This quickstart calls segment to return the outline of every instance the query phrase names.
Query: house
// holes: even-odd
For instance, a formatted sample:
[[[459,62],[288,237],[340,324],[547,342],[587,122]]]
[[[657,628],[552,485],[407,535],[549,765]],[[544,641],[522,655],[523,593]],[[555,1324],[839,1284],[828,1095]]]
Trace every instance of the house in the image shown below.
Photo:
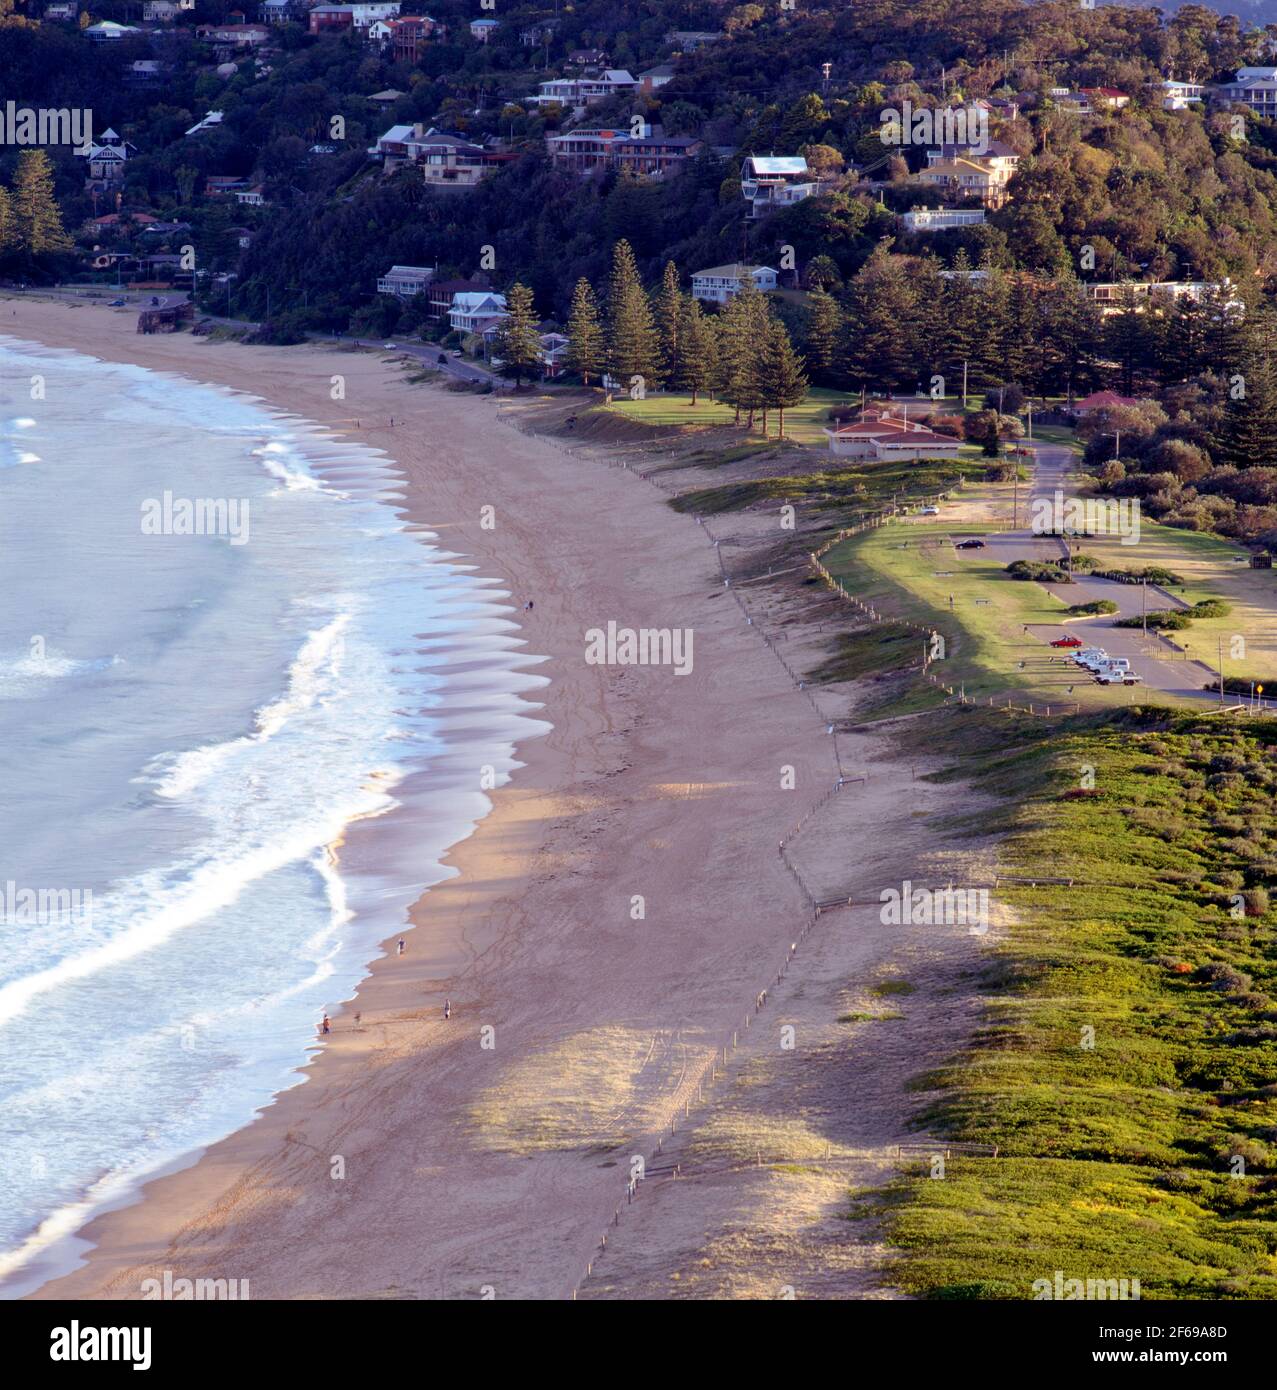
[[[778,282],[778,271],[769,267],[734,263],[709,268],[692,274],[692,297],[704,302],[723,304],[740,294],[746,275],[750,277],[761,291],[775,290]]]
[[[1122,109],[1130,103],[1131,97],[1120,90],[1108,87],[1088,87],[1080,89],[1081,95],[1087,99],[1092,109],[1099,110],[1103,109],[1112,110]]]
[[[697,138],[667,136],[658,128],[648,127],[642,136],[634,136],[609,128],[579,128],[546,137],[546,146],[554,165],[581,173],[587,173],[599,168],[617,168],[650,177],[662,177],[702,150],[704,144]]]
[[[614,141],[613,157],[616,168],[638,175],[660,178],[677,169],[703,150],[703,142],[697,138],[685,136],[668,136],[659,131],[650,131],[642,136],[623,136]]]
[[[476,187],[482,179],[502,164],[516,158],[513,154],[495,152],[456,136],[432,128],[423,132],[420,125],[414,127],[414,134],[404,142],[407,160],[420,166],[425,184],[429,187],[452,191],[464,191]]]
[[[1131,297],[1135,299],[1137,310],[1152,297],[1170,301],[1186,298],[1199,302],[1211,294],[1228,292],[1232,288],[1230,280],[1226,279],[1221,282],[1202,282],[1198,281],[1178,282],[1125,281],[1121,282],[1088,282],[1087,287],[1093,301],[1098,304],[1102,316],[1120,312]],[[1230,310],[1242,307],[1241,300],[1229,298],[1224,307]]]
[[[339,4],[319,4],[310,9],[308,19],[308,30],[312,35],[337,32],[354,28],[354,6]]]
[[[196,34],[198,38],[217,45],[246,48],[258,47],[266,43],[270,36],[270,26],[238,23],[239,24],[202,25],[197,27]]]
[[[916,182],[935,187],[950,195],[976,198],[987,207],[998,208],[1007,201],[1006,185],[1010,177],[1009,173],[991,168],[972,159],[957,158],[931,163],[914,177]]]
[[[925,233],[983,224],[986,217],[985,209],[941,208],[918,208],[906,212],[900,217],[906,231],[917,233]]]
[[[87,39],[97,42],[110,41],[117,41],[129,35],[140,34],[145,32],[135,26],[123,25],[110,20],[105,20],[86,27],[82,32]]]
[[[997,139],[988,139],[980,144],[964,143],[945,143],[929,149],[927,153],[927,161],[929,165],[961,159],[980,164],[1008,180],[1018,168],[1020,156],[1012,147]]]
[[[308,12],[303,0],[264,0],[259,9],[259,17],[268,24],[276,26],[303,18]]]
[[[407,143],[415,134],[419,133],[420,127],[413,124],[396,124],[380,136],[373,147],[368,150],[369,157],[382,160],[387,173],[405,163],[409,157]]]
[[[379,21],[377,27],[383,27],[389,31],[389,45],[396,61],[415,63],[438,27],[434,20],[427,16],[407,16]],[[372,35],[372,27],[370,27],[370,42]]]
[[[539,84],[537,94],[524,99],[526,102],[540,106],[554,104],[566,106],[583,107],[595,104],[621,92],[633,92],[637,87],[636,79],[626,70],[609,69],[598,75],[555,79]]]
[[[142,11],[143,22],[168,23],[173,22],[181,11],[175,0],[145,0]]]
[[[245,206],[266,206],[262,184],[258,184],[247,188],[236,190],[235,197],[238,204]]]
[[[404,265],[393,265],[386,274],[377,280],[377,293],[405,299],[410,298],[424,290],[436,273],[436,268]]]
[[[220,111],[209,111],[202,120],[185,132],[186,137],[195,136],[220,125],[223,120],[224,113]]]
[[[368,100],[382,106],[391,105],[406,94],[396,89],[390,88],[370,96]]]
[[[793,205],[819,192],[819,182],[811,175],[804,156],[762,157],[751,155],[744,160],[741,172],[741,190],[743,198],[751,204],[750,219],[757,219],[779,209]]]
[[[506,317],[506,296],[485,289],[478,291],[462,291],[454,294],[448,312],[448,320],[451,329],[458,332],[471,333],[482,331],[480,326],[483,320],[501,319]]]
[[[1246,106],[1261,116],[1270,118],[1277,114],[1277,67],[1245,67],[1238,70],[1233,82],[1221,85],[1217,90],[1220,97],[1229,102]]]
[[[663,63],[646,70],[638,75],[639,90],[645,95],[649,95],[674,79],[677,72],[673,63]]]
[[[136,146],[122,139],[114,129],[109,128],[100,134],[95,142],[85,151],[76,151],[76,156],[87,160],[87,181],[105,186],[123,183],[128,159],[137,153]]]
[[[539,358],[542,365],[544,377],[551,379],[558,377],[565,369],[570,340],[567,336],[556,331],[540,333],[540,345]]]
[[[962,442],[951,436],[940,434],[918,423],[909,420],[906,415],[894,416],[885,408],[869,408],[862,411],[857,421],[850,425],[823,429],[829,439],[831,453],[840,457],[886,461],[914,461],[925,458],[958,458]]]
[[[481,281],[461,279],[453,279],[444,281],[431,281],[426,287],[429,318],[440,319],[447,317],[456,293],[488,293],[491,287]]]
[[[1205,87],[1200,83],[1169,79],[1157,84],[1151,84],[1161,91],[1163,108],[1169,110],[1183,110],[1195,103],[1201,103],[1204,99]]]
[[[158,220],[148,221],[142,228],[141,235],[158,239],[168,239],[192,232],[192,227],[190,223],[183,221],[170,222]]]
[[[482,43],[487,43],[492,34],[500,26],[500,21],[492,18],[482,18],[470,22],[469,30],[473,38]]]
[[[132,87],[144,87],[157,85],[165,79],[167,68],[160,60],[148,59],[146,60],[136,60],[131,63],[125,75],[125,81]]]
[[[206,177],[205,184],[205,196],[210,198],[228,196],[248,187],[247,177],[232,175],[211,175]]]
[[[117,233],[127,233],[153,222],[155,218],[149,214],[138,212],[114,212],[93,218],[86,222],[85,228],[91,235],[100,236]]]
[[[597,49],[578,49],[571,52],[567,59],[567,64],[572,67],[599,69],[605,68],[609,61],[609,56],[605,51]]]
[[[54,2],[45,6],[42,17],[45,22],[74,22],[78,21],[79,5],[71,0],[54,0]]]
[[[232,227],[227,230],[228,235],[234,238],[239,249],[247,249],[250,245],[253,238],[253,230],[243,227]]]
[[[725,36],[720,32],[696,31],[673,31],[664,35],[664,42],[679,52],[691,54],[706,44],[717,42]]]
[[[1136,406],[1142,403],[1139,399],[1120,395],[1108,390],[1101,390],[1075,401],[1072,408],[1075,415],[1084,416],[1098,411]]]

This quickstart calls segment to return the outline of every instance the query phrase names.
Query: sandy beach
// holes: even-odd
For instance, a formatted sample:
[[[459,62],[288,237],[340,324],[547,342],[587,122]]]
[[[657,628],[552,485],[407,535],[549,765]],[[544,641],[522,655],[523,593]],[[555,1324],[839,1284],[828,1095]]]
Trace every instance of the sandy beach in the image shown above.
[[[82,1269],[41,1289],[41,1297],[138,1297],[142,1280],[171,1270],[184,1276],[249,1280],[255,1297],[571,1297],[624,1190],[627,1164],[694,1095],[700,1071],[775,973],[803,916],[799,892],[775,853],[779,837],[834,778],[831,746],[811,707],[722,588],[712,548],[693,520],[672,513],[649,483],[521,434],[499,419],[495,400],[410,384],[384,354],[241,347],[181,335],[138,337],[133,314],[92,306],[5,301],[0,327],[16,336],[224,384],[387,451],[405,472],[407,513],[512,591],[530,653],[545,657],[544,715],[554,730],[519,749],[526,766],[494,797],[495,811],[448,858],[458,876],[428,892],[414,910],[407,954],[379,960],[299,1086],[191,1166],[148,1184],[142,1201],[100,1217],[82,1232],[96,1246]],[[586,664],[585,632],[614,620],[623,627],[690,627],[696,636],[693,671]],[[332,374],[345,376],[346,400],[331,400]],[[781,766],[796,768],[796,789],[781,790]],[[495,528],[483,528],[482,508],[494,508]]]

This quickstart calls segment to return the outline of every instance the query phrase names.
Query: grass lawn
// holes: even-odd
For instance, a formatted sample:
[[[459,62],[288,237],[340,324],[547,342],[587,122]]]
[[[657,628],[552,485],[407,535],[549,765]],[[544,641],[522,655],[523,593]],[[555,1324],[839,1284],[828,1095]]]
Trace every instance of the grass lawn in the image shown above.
[[[824,557],[824,563],[852,595],[873,605],[881,614],[935,627],[946,640],[946,660],[934,663],[932,674],[978,698],[1018,689],[1049,704],[1079,701],[1096,707],[1129,702],[1131,691],[1094,686],[1051,660],[1049,650],[1023,630],[1025,625],[1059,621],[1067,606],[1036,583],[1008,579],[1000,562],[988,558],[988,551],[957,552],[951,540],[985,529],[917,522],[889,524],[841,543]]]
[[[1104,568],[1138,569],[1157,565],[1183,576],[1186,585],[1171,591],[1191,604],[1207,598],[1219,598],[1231,605],[1232,612],[1220,618],[1195,620],[1189,628],[1171,634],[1174,641],[1213,668],[1217,660],[1220,637],[1224,644],[1225,674],[1277,684],[1277,570],[1251,570],[1248,565],[1249,552],[1231,542],[1206,534],[1164,526],[1142,519],[1138,544],[1123,547],[1116,538],[1086,537],[1080,547],[1100,560]],[[1241,637],[1245,655],[1241,657],[1231,655],[1235,637]]]
[[[707,425],[731,425],[735,417],[735,409],[718,402],[712,402],[703,396],[692,407],[690,393],[658,393],[638,402],[618,397],[607,408],[628,418],[659,426],[678,424]],[[822,430],[829,425],[828,410],[835,406],[859,406],[859,393],[844,393],[822,388],[811,388],[804,404],[785,412],[785,438],[797,443],[827,449],[828,441]],[[979,446],[964,444],[959,457],[975,459],[979,456]],[[775,411],[769,412],[768,427],[772,438],[779,437]],[[761,439],[761,416],[756,416],[756,426]],[[919,414],[915,406],[910,413]]]
[[[1266,889],[1277,869],[1273,796],[1277,786],[1273,724],[1140,709],[1041,723],[951,707],[899,733],[905,743],[962,750],[940,781],[969,779],[1003,807],[971,827],[973,833],[1005,832],[998,856],[1005,873],[1073,877],[1074,886],[1000,887],[995,896],[1013,918],[987,959],[984,1026],[950,1065],[914,1078],[920,1126],[949,1139],[999,1145],[998,1159],[953,1159],[939,1181],[923,1165],[899,1178],[886,1198],[888,1231],[907,1257],[891,1273],[908,1291],[932,1298],[1032,1298],[1034,1279],[1138,1278],[1143,1298],[1277,1298],[1277,960],[1272,941],[1277,920]]]
[[[1080,458],[1085,448],[1078,439],[1074,430],[1063,426],[1042,426],[1035,423],[1033,429],[1033,440],[1069,448]]]

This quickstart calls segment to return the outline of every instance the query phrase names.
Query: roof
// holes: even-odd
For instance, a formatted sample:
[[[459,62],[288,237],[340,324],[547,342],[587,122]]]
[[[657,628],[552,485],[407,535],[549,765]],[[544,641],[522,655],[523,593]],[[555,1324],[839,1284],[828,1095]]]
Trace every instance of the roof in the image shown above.
[[[452,304],[453,309],[473,312],[490,300],[501,307],[505,306],[506,301],[503,295],[485,289],[476,291],[472,290],[454,292]]]
[[[1140,403],[1138,399],[1119,395],[1109,390],[1100,390],[1074,402],[1074,409],[1100,409],[1104,408],[1133,406]]]
[[[415,126],[411,124],[397,124],[388,129],[385,133],[378,138],[378,145],[384,142],[399,143],[404,143],[415,135]]]
[[[769,157],[749,156],[747,162],[751,163],[756,173],[761,174],[808,174],[808,167],[806,158],[802,156],[784,157],[767,156]]]
[[[398,99],[406,94],[394,88],[386,89],[369,97],[368,100],[379,101],[393,101]]]
[[[1089,95],[1095,95],[1113,99],[1122,98],[1130,99],[1127,94],[1119,89],[1108,87],[1084,87],[1079,90]]]
[[[773,274],[778,273],[770,267],[748,265],[741,263],[732,263],[699,270],[693,273],[693,278],[708,276],[739,279],[747,274],[752,275],[761,270],[769,271]]]
[[[598,80],[616,84],[633,84],[636,80],[628,70],[620,69],[607,69]]]
[[[399,275],[433,275],[435,267],[428,267],[396,264],[392,266],[383,279]]]
[[[899,447],[914,447],[918,444],[959,446],[960,441],[952,436],[939,433],[913,421],[894,418],[882,411],[870,408],[863,411],[860,419],[849,425],[823,431],[832,437],[874,440],[889,446],[893,444]]]
[[[981,142],[978,147],[976,142],[967,141],[963,142],[942,143],[932,148],[932,153],[939,152],[944,159],[960,157],[980,158],[997,157],[1018,157],[1018,152],[1004,142],[995,139]]]

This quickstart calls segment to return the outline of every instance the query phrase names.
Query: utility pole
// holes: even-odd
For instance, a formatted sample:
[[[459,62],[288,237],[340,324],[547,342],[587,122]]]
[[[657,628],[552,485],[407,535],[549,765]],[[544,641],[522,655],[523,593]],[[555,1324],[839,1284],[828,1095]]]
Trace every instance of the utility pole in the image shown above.
[[[1028,425],[1026,439],[1032,441],[1032,405],[1031,400],[1027,403],[1028,419]]]
[[[1014,461],[1013,470],[1013,531],[1018,529],[1018,484],[1019,462],[1017,457]]]
[[[1147,638],[1147,576],[1141,581],[1142,597],[1142,624],[1144,637]]]
[[[964,358],[963,367],[963,394],[962,401],[964,413],[966,411],[968,398],[968,361]]]

